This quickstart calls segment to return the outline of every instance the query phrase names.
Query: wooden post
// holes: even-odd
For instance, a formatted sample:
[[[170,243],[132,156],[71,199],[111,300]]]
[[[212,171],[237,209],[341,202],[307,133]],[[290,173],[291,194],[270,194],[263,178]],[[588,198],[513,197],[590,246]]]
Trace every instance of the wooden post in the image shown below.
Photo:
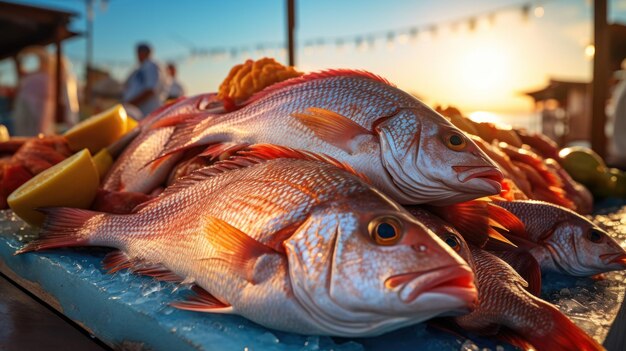
[[[288,66],[295,66],[295,40],[294,36],[295,26],[295,0],[287,0],[287,17],[288,55]]]
[[[605,132],[606,117],[605,110],[606,102],[608,94],[609,64],[609,34],[607,20],[607,0],[594,0],[594,40],[595,52],[593,64],[593,76],[591,92],[592,98],[592,106],[591,141],[592,149],[602,157],[606,157],[606,146],[607,142]]]
[[[91,105],[91,94],[92,86],[90,76],[90,71],[93,64],[93,0],[85,0],[86,8],[86,49],[85,72],[85,76],[84,101],[86,105]]]
[[[55,39],[56,57],[56,61],[54,85],[54,121],[57,123],[63,121],[63,105],[65,105],[61,103],[62,79],[62,47],[61,42],[62,32],[64,28],[64,24],[58,23],[56,30]]]

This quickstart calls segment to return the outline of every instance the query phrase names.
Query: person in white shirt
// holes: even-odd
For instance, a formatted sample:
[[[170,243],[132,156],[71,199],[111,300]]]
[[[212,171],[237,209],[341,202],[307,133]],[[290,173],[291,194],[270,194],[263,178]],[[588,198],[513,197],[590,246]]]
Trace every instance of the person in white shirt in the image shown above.
[[[27,73],[19,72],[20,78],[14,103],[13,118],[15,136],[35,136],[41,133],[47,135],[54,134],[54,102],[51,58],[47,51],[42,47],[30,47],[23,50],[18,56],[20,62],[28,55],[34,55],[38,60],[38,66],[37,70]]]
[[[185,95],[184,88],[176,78],[176,66],[170,62],[167,66],[167,72],[169,76],[170,80],[170,84],[169,86],[167,99],[175,99],[181,97]]]
[[[159,107],[164,102],[165,98],[167,83],[167,79],[158,64],[151,59],[151,49],[149,45],[145,43],[141,43],[137,45],[137,57],[140,65],[130,74],[124,85],[124,90],[122,99],[124,103],[134,105],[140,110],[144,117]]]

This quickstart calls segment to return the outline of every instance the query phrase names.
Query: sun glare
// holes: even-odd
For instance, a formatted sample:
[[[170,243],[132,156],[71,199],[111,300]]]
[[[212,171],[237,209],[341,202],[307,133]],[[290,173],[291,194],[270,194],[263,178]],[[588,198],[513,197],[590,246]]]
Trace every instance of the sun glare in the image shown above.
[[[469,114],[469,118],[474,121],[477,122],[487,122],[492,123],[501,124],[502,122],[501,118],[497,115],[493,113],[484,111],[476,111]]]
[[[468,91],[481,92],[488,92],[500,88],[506,76],[506,58],[503,52],[494,48],[478,46],[468,51],[465,57],[459,61],[463,64],[464,70],[461,76],[461,81]]]

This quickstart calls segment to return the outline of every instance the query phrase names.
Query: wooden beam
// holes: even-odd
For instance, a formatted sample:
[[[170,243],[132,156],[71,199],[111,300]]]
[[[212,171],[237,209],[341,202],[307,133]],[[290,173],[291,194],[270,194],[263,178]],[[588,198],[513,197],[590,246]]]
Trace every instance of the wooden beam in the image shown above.
[[[605,110],[606,102],[608,95],[608,80],[610,75],[609,68],[609,57],[610,53],[609,42],[609,34],[607,20],[607,0],[594,0],[594,40],[595,52],[593,64],[593,77],[591,93],[592,97],[592,106],[591,141],[592,149],[602,157],[606,157],[606,147],[607,141],[605,133],[606,117]]]
[[[287,22],[288,56],[288,66],[295,66],[295,24],[295,0],[287,0]]]
[[[56,51],[55,80],[54,78],[54,121],[57,123],[63,121],[64,117],[63,105],[65,105],[61,103],[62,93],[61,95],[62,87],[62,44],[62,37],[64,28],[64,24],[59,24],[56,29],[55,45]]]

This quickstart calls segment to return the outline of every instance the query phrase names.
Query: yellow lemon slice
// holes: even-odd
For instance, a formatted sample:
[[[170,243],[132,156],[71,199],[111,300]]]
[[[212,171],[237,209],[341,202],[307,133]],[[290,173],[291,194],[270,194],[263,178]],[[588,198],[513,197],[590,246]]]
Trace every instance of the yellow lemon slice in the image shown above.
[[[0,142],[10,141],[10,138],[9,132],[6,126],[2,124],[0,124]]]
[[[126,125],[126,132],[127,132],[133,129],[138,125],[138,121],[133,118],[129,116],[127,116]]]
[[[123,106],[119,104],[111,108],[87,119],[73,127],[64,134],[68,142],[70,149],[77,151],[87,147],[93,155],[115,141],[127,131],[127,115]]]
[[[32,225],[41,225],[45,217],[37,208],[48,207],[65,207],[88,208],[95,197],[99,184],[99,178],[98,171],[87,148],[79,152],[37,175],[10,194],[7,200],[9,207],[22,219]]]
[[[94,157],[93,155],[93,161],[98,171],[99,177],[101,179],[103,179],[108,171],[111,167],[113,163],[113,159],[106,148],[104,148],[98,152]]]

